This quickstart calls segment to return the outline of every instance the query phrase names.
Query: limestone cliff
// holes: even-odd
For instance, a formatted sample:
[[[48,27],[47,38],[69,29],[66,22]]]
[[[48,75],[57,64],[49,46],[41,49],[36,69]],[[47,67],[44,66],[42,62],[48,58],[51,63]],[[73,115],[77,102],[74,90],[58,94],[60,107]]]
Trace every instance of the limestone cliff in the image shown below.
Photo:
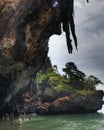
[[[69,52],[72,53],[72,47],[70,38],[69,25],[69,23],[71,27],[71,31],[76,44],[77,44],[75,33],[74,21],[72,16],[73,10],[73,0],[68,0],[64,1],[64,2],[60,0],[57,1],[51,0],[52,1],[44,0],[0,0],[0,76],[1,80],[0,91],[0,95],[4,95],[0,97],[0,107],[1,109],[6,105],[4,104],[9,103],[12,97],[15,96],[20,89],[28,85],[30,81],[32,76],[36,77],[35,76],[36,73],[45,62],[46,58],[47,58],[48,48],[48,41],[50,36],[54,34],[56,34],[60,35],[61,33],[61,22],[63,25],[63,29],[66,33],[68,48]],[[65,13],[65,18],[64,16]]]

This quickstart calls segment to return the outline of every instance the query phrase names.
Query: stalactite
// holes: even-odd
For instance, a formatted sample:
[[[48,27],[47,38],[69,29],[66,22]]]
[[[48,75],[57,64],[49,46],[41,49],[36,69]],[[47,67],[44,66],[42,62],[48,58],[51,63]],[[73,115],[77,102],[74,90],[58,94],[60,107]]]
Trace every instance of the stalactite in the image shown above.
[[[71,31],[74,40],[76,49],[77,49],[77,38],[75,32],[75,27],[73,15],[74,13],[74,0],[70,0],[62,1],[64,0],[59,0],[59,2],[61,13],[61,21],[63,25],[63,30],[66,34],[66,38],[68,50],[69,53],[72,53],[73,47],[71,42],[72,42],[71,38],[70,37],[70,33]]]

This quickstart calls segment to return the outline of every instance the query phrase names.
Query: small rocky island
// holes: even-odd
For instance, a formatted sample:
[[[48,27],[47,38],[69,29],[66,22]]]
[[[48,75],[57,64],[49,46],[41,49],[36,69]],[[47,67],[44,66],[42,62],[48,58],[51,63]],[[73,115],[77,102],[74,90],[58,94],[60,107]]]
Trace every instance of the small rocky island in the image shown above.
[[[96,85],[102,82],[97,78],[93,76],[86,77],[86,76],[83,72],[79,71],[74,63],[67,63],[65,68],[63,69],[64,75],[60,75],[57,69],[57,66],[52,67],[49,58],[47,57],[48,51],[48,42],[50,37],[54,34],[60,35],[63,29],[66,35],[66,40],[68,51],[68,53],[72,53],[73,48],[72,43],[70,36],[70,31],[72,34],[76,49],[77,49],[77,40],[75,32],[75,28],[73,15],[74,9],[74,0],[49,0],[4,0],[0,0],[0,114],[1,116],[6,113],[10,113],[14,112],[14,114],[22,113],[26,113],[49,114],[75,113],[90,112],[94,112],[100,109],[103,103],[102,100],[104,94],[103,91],[96,91]],[[60,27],[63,25],[63,28]]]
[[[39,114],[60,114],[85,113],[96,112],[102,108],[102,104],[104,103],[102,100],[104,95],[104,92],[100,90],[96,90],[96,86],[99,84],[103,84],[99,79],[92,75],[91,75],[87,77],[82,71],[78,70],[77,66],[72,62],[68,62],[63,70],[64,74],[62,75],[59,73],[56,65],[50,68],[49,67],[45,73],[41,71],[37,73],[38,91],[37,92],[38,97],[38,101],[36,104],[36,113]]]

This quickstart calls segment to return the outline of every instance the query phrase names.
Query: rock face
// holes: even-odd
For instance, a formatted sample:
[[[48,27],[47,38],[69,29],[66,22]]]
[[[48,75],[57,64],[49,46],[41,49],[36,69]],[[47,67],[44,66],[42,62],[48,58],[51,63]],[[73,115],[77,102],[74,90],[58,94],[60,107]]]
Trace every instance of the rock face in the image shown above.
[[[37,111],[35,111],[39,114],[66,114],[71,113],[69,114],[76,113],[82,113],[95,112],[100,109],[102,108],[103,100],[102,102],[103,95],[104,97],[104,92],[102,91],[97,91],[93,94],[73,94],[69,96],[64,96],[66,97],[59,98],[54,101],[50,103],[44,103],[43,105],[39,105],[37,108]]]
[[[0,0],[0,78],[4,80],[2,82],[1,80],[0,93],[1,96],[3,92],[4,93],[2,97],[0,97],[0,104],[1,102],[0,108],[4,108],[5,104],[10,102],[13,96],[15,96],[20,89],[26,86],[30,83],[32,77],[34,76],[34,80],[35,78],[36,72],[40,69],[43,64],[45,64],[47,58],[48,48],[48,41],[50,36],[54,34],[61,34],[61,27],[60,29],[61,23],[58,14],[60,10],[57,8],[54,9],[52,5],[51,7],[51,3],[47,3],[47,1],[43,0]],[[4,81],[8,83],[8,84],[3,83]],[[1,88],[5,88],[5,90],[3,89]]]
[[[0,76],[3,80],[1,83],[2,85],[0,89],[0,95],[2,95],[2,92],[5,93],[3,97],[0,98],[1,105],[0,106],[1,110],[5,105],[6,103],[10,103],[11,99],[15,96],[20,89],[28,85],[31,80],[31,77],[35,76],[37,72],[45,62],[47,58],[48,48],[48,41],[50,36],[54,34],[56,34],[60,35],[61,33],[61,22],[63,25],[63,31],[65,31],[67,40],[69,53],[72,53],[72,48],[70,36],[70,30],[69,25],[70,23],[71,31],[76,45],[77,47],[77,41],[75,33],[74,21],[73,16],[73,7],[74,1],[70,0],[65,0],[64,2],[61,0],[57,0],[57,3],[53,0],[47,1],[49,0],[0,0]],[[8,83],[5,87],[5,83],[2,82],[4,81]],[[1,90],[4,86],[5,90]]]

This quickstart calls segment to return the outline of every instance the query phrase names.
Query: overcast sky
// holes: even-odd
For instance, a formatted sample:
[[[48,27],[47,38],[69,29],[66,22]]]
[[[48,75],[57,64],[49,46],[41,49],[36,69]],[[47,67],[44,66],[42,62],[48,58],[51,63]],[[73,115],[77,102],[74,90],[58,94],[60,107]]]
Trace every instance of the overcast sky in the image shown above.
[[[51,57],[52,64],[56,64],[58,66],[59,70],[64,67],[67,62],[74,62],[81,71],[85,72],[86,75],[93,75],[97,77],[103,81],[104,83],[104,0],[90,0],[90,4],[86,3],[86,0],[75,0],[75,16],[76,32],[78,40],[78,51],[74,50],[76,49],[74,47],[73,54],[68,54],[66,42],[64,32],[61,36],[57,36],[55,35],[50,38],[49,45],[49,57]]]

